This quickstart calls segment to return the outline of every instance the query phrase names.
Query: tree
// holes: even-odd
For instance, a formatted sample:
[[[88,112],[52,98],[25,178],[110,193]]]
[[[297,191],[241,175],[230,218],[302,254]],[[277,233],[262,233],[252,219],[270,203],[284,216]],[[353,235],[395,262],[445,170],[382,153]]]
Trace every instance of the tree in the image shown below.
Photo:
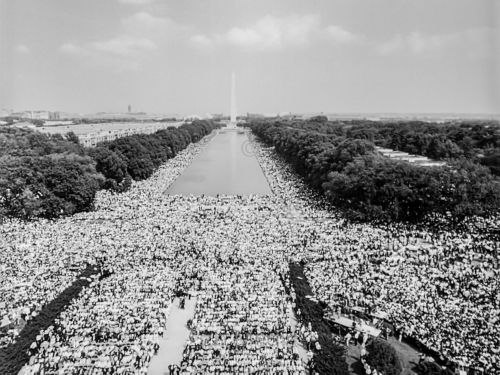
[[[500,148],[497,148],[487,153],[484,157],[480,159],[480,164],[489,168],[492,174],[496,176],[500,176]]]
[[[375,338],[369,342],[366,348],[368,353],[366,359],[369,365],[374,368],[378,371],[385,375],[399,375],[402,371],[402,367],[400,361],[394,348],[390,344],[385,341],[381,339]]]
[[[0,217],[16,217],[28,220],[37,217],[54,218],[92,209],[96,192],[104,187],[119,192],[126,191],[131,185],[132,179],[141,180],[149,177],[159,165],[186,147],[190,142],[198,140],[220,125],[210,121],[201,121],[179,128],[172,127],[153,134],[124,137],[111,142],[105,142],[94,148],[85,148],[79,144],[77,136],[71,132],[63,136],[59,134],[49,135],[27,129],[5,127],[0,129]]]
[[[310,122],[323,123],[329,122],[328,121],[328,117],[323,115],[317,115],[319,116],[314,116],[309,119]]]
[[[68,141],[76,144],[80,144],[78,136],[72,131],[66,133],[65,137]]]
[[[118,152],[114,152],[107,148],[102,146],[98,146],[89,150],[89,155],[93,158],[96,163],[96,170],[104,175],[105,178],[114,180],[118,184],[122,182],[127,175],[127,164],[125,159]]]
[[[63,155],[59,157],[52,157],[48,156],[38,157],[3,158],[0,168],[0,209],[3,215],[28,219],[39,217],[53,218],[62,215],[72,214],[76,212],[88,210],[92,208],[95,194],[103,182],[102,176],[96,173],[91,159],[81,157],[77,155]]]
[[[36,119],[31,122],[37,127],[42,127],[45,123],[44,121],[39,119]]]
[[[450,211],[457,220],[470,215],[488,216],[500,210],[500,185],[487,170],[473,161],[462,160],[465,153],[453,139],[464,139],[468,135],[481,138],[483,133],[494,143],[496,133],[482,127],[467,131],[455,125],[443,126],[418,122],[378,123],[364,120],[354,120],[341,125],[311,121],[258,120],[247,124],[258,137],[275,148],[304,179],[309,186],[325,194],[330,201],[353,217],[365,220],[377,220],[418,221],[435,212],[446,216]],[[425,167],[384,157],[375,152],[374,142],[382,145],[428,155],[437,158],[452,158],[447,160],[448,167]],[[483,160],[492,169],[498,163],[494,157]]]

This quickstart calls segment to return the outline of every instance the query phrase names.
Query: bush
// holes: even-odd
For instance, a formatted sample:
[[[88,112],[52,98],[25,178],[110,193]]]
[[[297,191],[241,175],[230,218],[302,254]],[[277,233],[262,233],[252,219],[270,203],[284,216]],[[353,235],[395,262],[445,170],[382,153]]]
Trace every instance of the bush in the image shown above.
[[[390,344],[385,341],[381,339],[372,339],[368,344],[366,348],[368,353],[366,359],[367,363],[373,368],[385,375],[399,375],[402,371],[402,367],[400,361],[394,348]]]

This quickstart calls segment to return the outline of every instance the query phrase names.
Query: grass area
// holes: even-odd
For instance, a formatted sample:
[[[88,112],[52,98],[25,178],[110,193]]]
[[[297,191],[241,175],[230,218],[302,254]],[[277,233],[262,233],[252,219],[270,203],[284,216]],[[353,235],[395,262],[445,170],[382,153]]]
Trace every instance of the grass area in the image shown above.
[[[349,373],[352,375],[365,375],[364,369],[362,364],[360,360],[360,348],[362,348],[358,345],[349,345],[347,349],[346,359],[347,365],[348,363]]]
[[[419,361],[419,353],[410,346],[404,343],[400,343],[397,339],[390,337],[388,341],[395,349],[401,362],[402,368],[402,375],[413,375],[417,374],[415,368]],[[365,375],[360,359],[360,350],[361,346],[357,345],[349,345],[347,352],[346,360],[349,367],[349,371],[351,375]]]
[[[400,359],[403,368],[402,375],[412,375],[417,373],[413,370],[419,361],[419,353],[413,348],[407,344],[403,342],[398,342],[400,341],[393,337],[389,337],[389,342],[395,349]]]

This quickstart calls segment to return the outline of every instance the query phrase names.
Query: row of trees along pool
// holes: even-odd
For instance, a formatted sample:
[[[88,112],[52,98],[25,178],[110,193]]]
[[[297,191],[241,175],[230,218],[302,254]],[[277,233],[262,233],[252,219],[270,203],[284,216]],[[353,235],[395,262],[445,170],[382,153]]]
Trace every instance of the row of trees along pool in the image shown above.
[[[361,220],[398,221],[420,221],[438,216],[459,220],[467,216],[487,216],[498,213],[500,208],[500,181],[498,177],[500,148],[500,128],[498,123],[490,122],[432,124],[420,122],[391,123],[367,121],[329,121],[323,116],[304,120],[255,120],[247,124],[258,137],[266,143],[275,147],[276,151],[286,159],[311,187],[322,193],[334,205],[342,209],[352,218]],[[423,154],[437,159],[446,160],[446,165],[442,167],[424,167],[386,157],[377,152],[376,146],[387,147]]]
[[[99,144],[96,148],[86,148],[79,144],[77,136],[73,133],[50,135],[27,129],[8,127],[0,127],[0,220],[9,217],[28,219],[39,217],[46,218],[54,218],[92,209],[96,192],[101,189],[108,189],[118,192],[126,191],[130,186],[132,180],[142,180],[150,177],[161,164],[175,156],[193,142],[197,142],[221,125],[207,120],[200,121],[160,130],[153,134],[134,135]]]

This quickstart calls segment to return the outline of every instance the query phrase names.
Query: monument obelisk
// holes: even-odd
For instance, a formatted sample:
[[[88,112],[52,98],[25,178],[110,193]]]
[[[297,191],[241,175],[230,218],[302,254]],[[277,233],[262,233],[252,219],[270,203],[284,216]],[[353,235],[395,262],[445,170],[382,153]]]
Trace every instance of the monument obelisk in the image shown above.
[[[231,97],[230,118],[230,122],[229,126],[232,127],[236,127],[237,121],[236,99],[235,78],[235,74],[233,70],[231,77]]]

